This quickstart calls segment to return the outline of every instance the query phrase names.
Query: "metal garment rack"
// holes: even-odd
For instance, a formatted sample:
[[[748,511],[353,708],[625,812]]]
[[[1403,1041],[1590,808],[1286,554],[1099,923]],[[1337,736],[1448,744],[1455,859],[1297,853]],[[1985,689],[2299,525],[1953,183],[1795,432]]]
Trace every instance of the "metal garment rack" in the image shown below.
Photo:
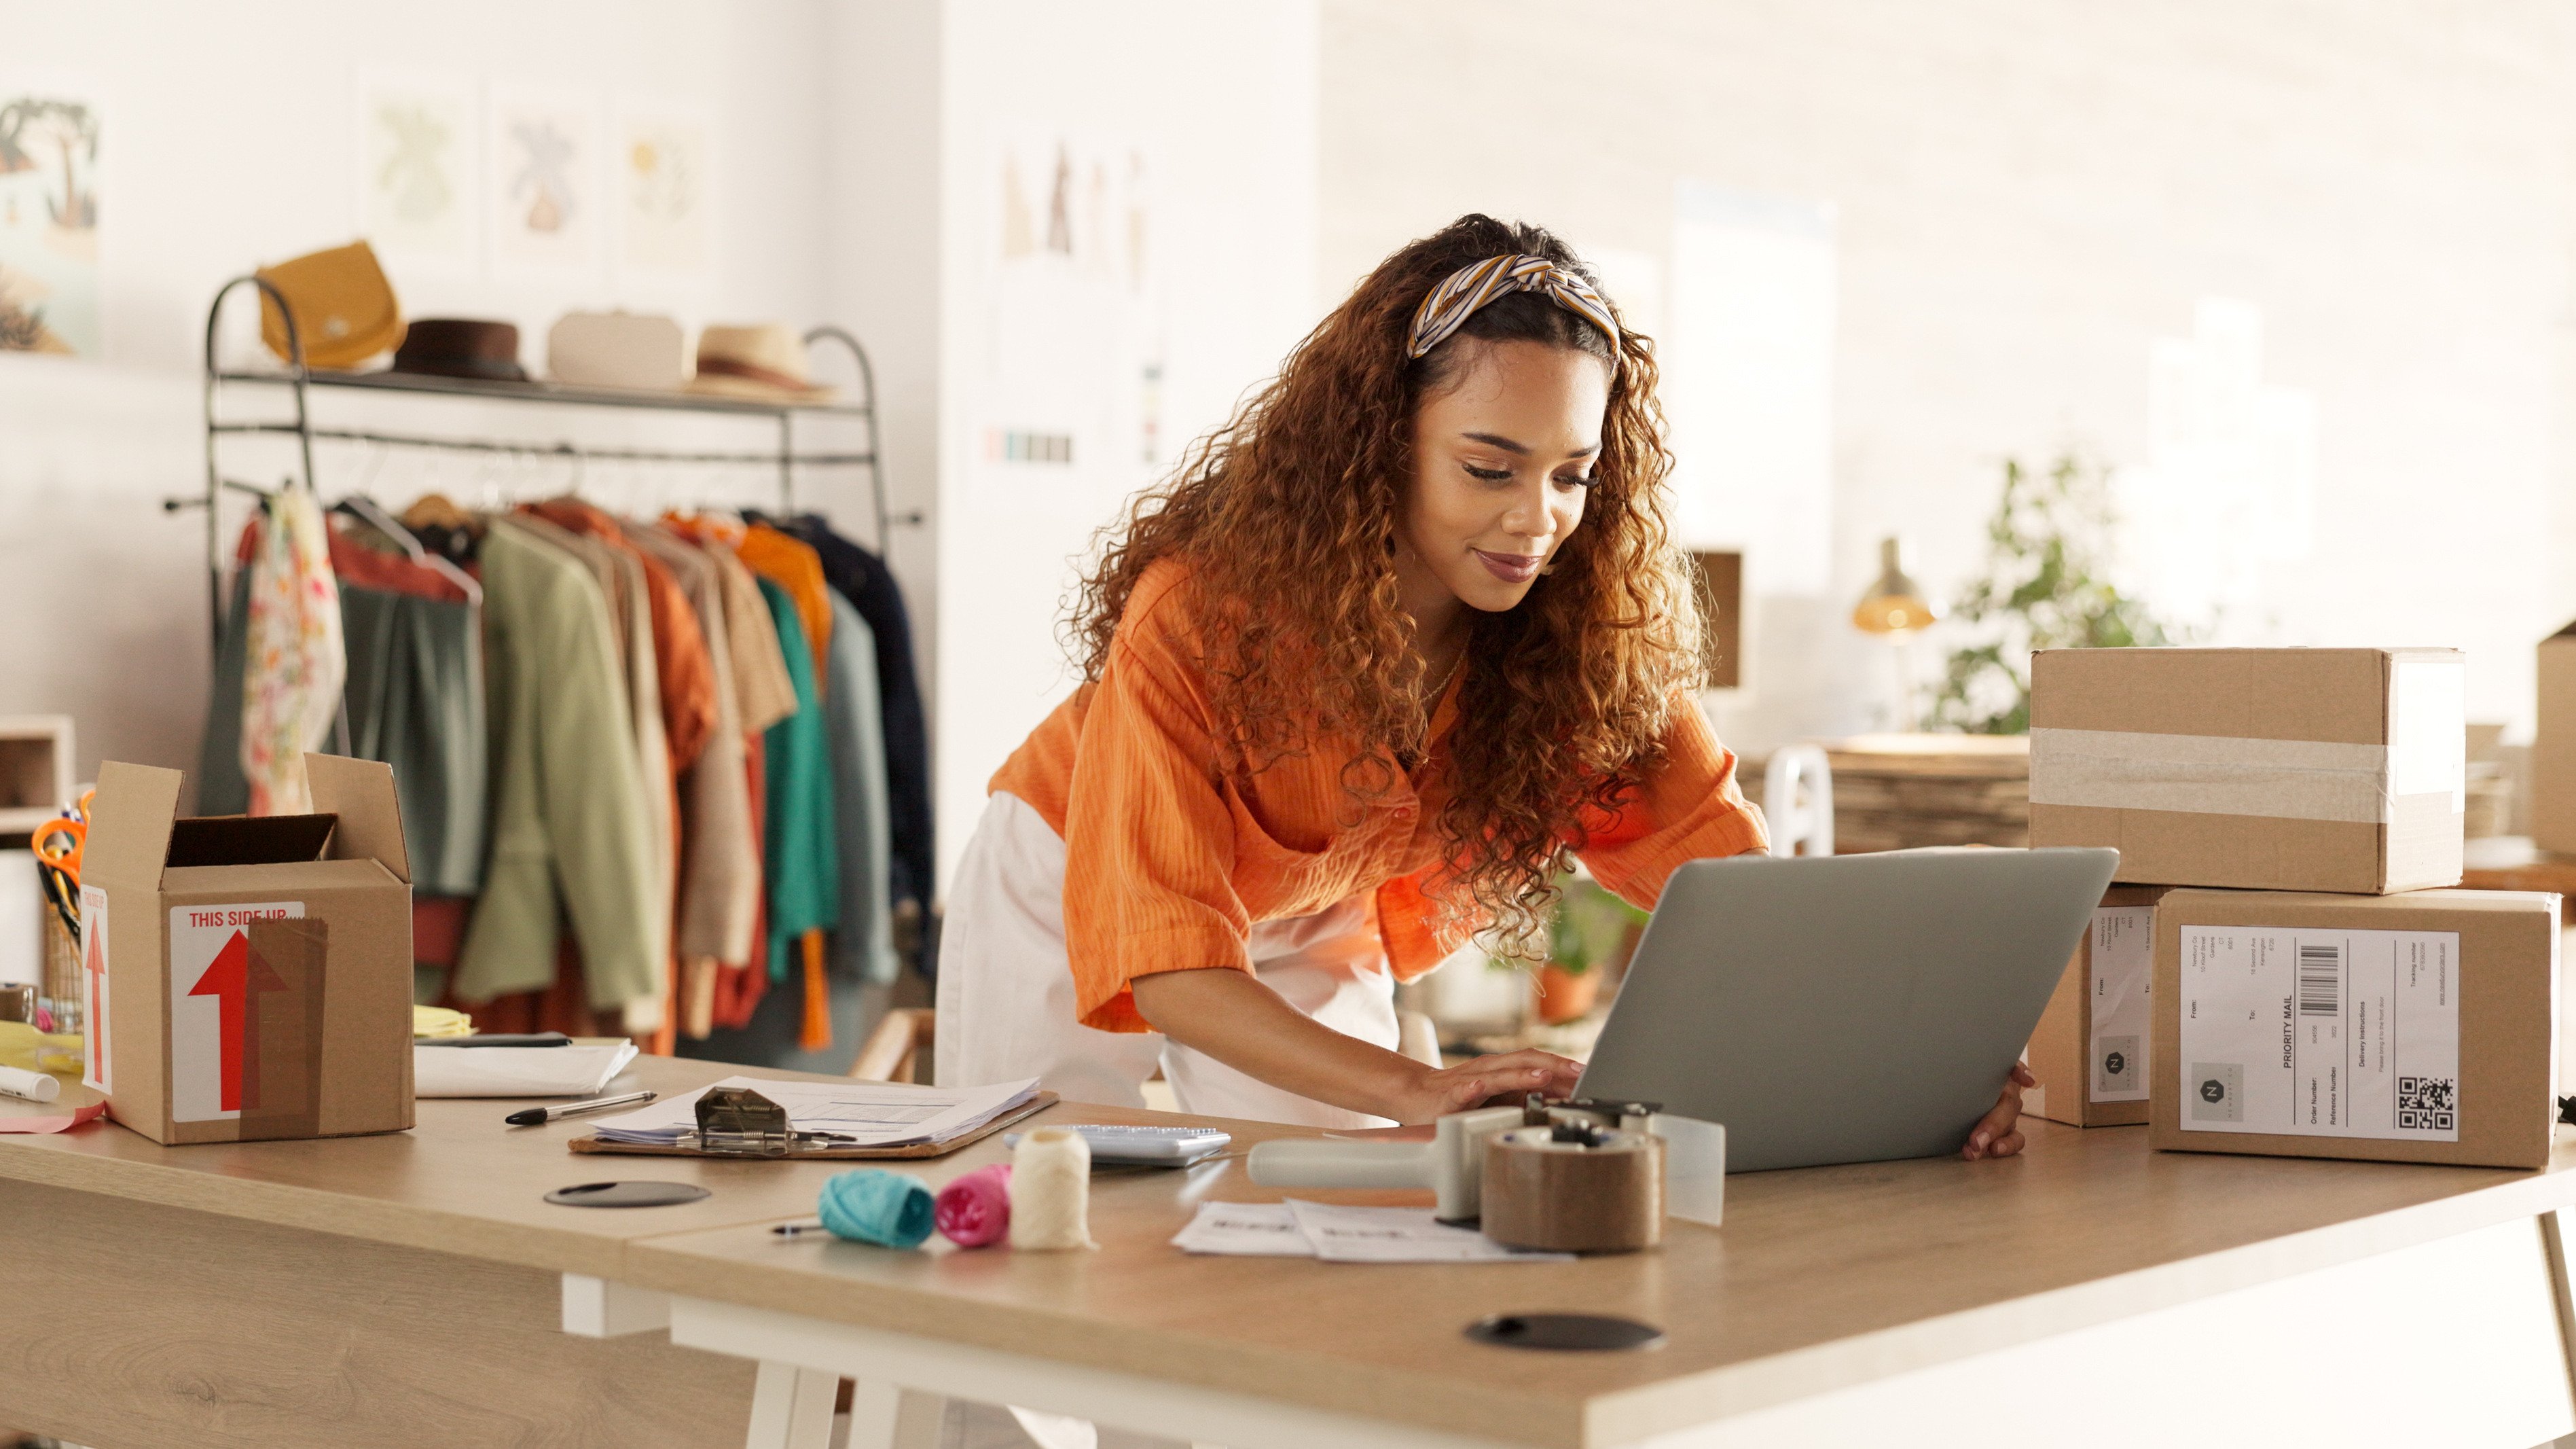
[[[313,440],[355,441],[382,446],[561,459],[707,464],[771,464],[777,467],[782,514],[793,515],[798,467],[860,467],[867,471],[879,552],[884,553],[895,525],[918,526],[922,513],[890,514],[884,479],[872,362],[857,339],[839,326],[818,326],[803,336],[808,348],[827,340],[845,348],[857,366],[859,398],[853,403],[788,403],[692,394],[647,392],[542,382],[487,381],[417,374],[316,372],[306,364],[298,322],[276,286],[253,274],[220,286],[209,308],[204,338],[205,476],[204,496],[166,499],[166,509],[204,508],[206,514],[210,617],[219,640],[223,626],[225,554],[220,501],[226,488],[259,495],[267,491],[222,475],[219,442],[228,435],[291,436],[297,440],[304,484],[315,488]],[[457,397],[478,401],[726,416],[775,422],[777,446],[758,450],[660,449],[628,446],[596,447],[431,433],[406,433],[314,426],[309,395],[315,389]],[[235,290],[253,287],[283,318],[291,363],[282,371],[224,370],[217,356],[219,322],[226,302]],[[218,416],[219,398],[231,384],[289,388],[294,404],[291,421],[226,421]],[[796,451],[796,421],[801,415],[865,423],[868,444],[862,451]]]

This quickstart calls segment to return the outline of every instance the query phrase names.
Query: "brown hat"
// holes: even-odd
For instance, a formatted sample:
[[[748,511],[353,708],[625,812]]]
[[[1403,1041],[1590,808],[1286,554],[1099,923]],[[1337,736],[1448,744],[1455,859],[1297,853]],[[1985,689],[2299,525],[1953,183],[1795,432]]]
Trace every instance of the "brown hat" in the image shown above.
[[[768,402],[811,403],[827,401],[836,394],[832,387],[815,385],[809,380],[806,349],[797,334],[783,323],[764,323],[738,326],[710,325],[703,330],[698,348],[696,377],[687,385],[690,392]]]
[[[394,372],[504,381],[527,381],[527,374],[518,362],[518,330],[513,323],[472,319],[424,318],[412,322],[391,368]]]
[[[404,326],[394,293],[368,243],[359,241],[262,268],[257,275],[282,292],[292,313],[308,367],[346,370],[403,342]],[[293,362],[285,320],[275,302],[262,295],[262,334],[265,345],[283,361]]]

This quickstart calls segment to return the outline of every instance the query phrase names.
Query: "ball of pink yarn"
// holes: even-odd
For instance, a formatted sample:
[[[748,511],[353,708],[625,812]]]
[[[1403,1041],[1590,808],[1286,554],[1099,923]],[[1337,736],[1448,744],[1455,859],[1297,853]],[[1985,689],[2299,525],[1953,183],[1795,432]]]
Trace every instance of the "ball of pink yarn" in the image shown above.
[[[961,1247],[969,1248],[988,1246],[1006,1237],[1010,1218],[1009,1181],[1012,1167],[1004,1162],[974,1170],[951,1181],[936,1194],[933,1220],[941,1233]]]

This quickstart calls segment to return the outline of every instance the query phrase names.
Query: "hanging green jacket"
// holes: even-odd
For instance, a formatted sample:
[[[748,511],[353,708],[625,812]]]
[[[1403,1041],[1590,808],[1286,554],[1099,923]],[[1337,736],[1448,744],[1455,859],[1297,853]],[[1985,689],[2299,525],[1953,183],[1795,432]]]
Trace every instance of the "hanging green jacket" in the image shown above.
[[[839,872],[834,778],[823,704],[814,674],[814,658],[790,594],[764,577],[757,582],[776,627],[797,702],[796,713],[770,727],[764,736],[766,785],[764,865],[768,889],[769,973],[773,982],[787,980],[795,941],[809,930],[836,928],[840,921]]]
[[[484,882],[451,986],[456,998],[469,1003],[546,987],[555,979],[559,913],[569,918],[581,951],[589,1005],[611,1010],[660,992],[667,942],[645,814],[645,787],[606,597],[583,562],[505,517],[494,517],[480,551],[494,797]]]

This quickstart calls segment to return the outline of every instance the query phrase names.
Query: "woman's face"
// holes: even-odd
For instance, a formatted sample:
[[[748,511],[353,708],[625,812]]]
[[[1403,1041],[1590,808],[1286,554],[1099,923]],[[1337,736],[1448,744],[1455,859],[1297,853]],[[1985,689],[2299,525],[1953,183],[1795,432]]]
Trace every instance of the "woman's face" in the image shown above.
[[[1423,398],[1414,421],[1414,470],[1400,520],[1399,576],[1409,597],[1432,581],[1469,607],[1493,613],[1516,607],[1581,519],[1601,441],[1608,397],[1609,365],[1587,353],[1531,341],[1471,342],[1473,351],[1450,388]]]

